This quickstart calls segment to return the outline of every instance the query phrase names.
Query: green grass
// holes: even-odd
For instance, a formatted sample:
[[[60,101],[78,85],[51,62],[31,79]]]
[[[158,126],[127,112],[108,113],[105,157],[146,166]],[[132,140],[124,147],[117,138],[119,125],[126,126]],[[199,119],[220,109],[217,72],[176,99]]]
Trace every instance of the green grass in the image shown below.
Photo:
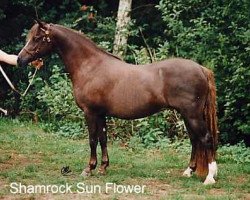
[[[35,198],[70,199],[74,198],[93,199],[207,199],[212,200],[219,199],[223,200],[236,199],[246,199],[250,198],[250,168],[249,163],[241,163],[237,164],[230,159],[225,159],[224,157],[218,158],[219,170],[218,180],[216,184],[211,186],[204,186],[201,179],[195,176],[188,178],[182,177],[182,172],[187,166],[189,155],[187,149],[182,150],[180,146],[177,150],[171,147],[167,147],[160,150],[156,149],[145,149],[141,147],[129,148],[124,147],[118,142],[109,143],[110,166],[107,175],[101,176],[95,172],[94,175],[86,178],[80,176],[82,169],[86,166],[89,156],[89,148],[87,140],[72,140],[45,133],[37,126],[30,123],[23,123],[13,120],[0,119],[0,198],[20,199],[21,198]],[[145,193],[141,194],[116,194],[111,192],[98,194],[77,194],[76,189],[76,183],[83,182],[87,185],[99,185],[104,186],[108,182],[124,185],[146,185]],[[10,194],[10,183],[19,182],[26,185],[45,185],[54,184],[59,185],[67,183],[74,186],[73,190],[74,194],[40,194],[25,195],[23,194]],[[69,165],[72,172],[70,176],[62,176],[60,172],[61,167]],[[100,149],[98,153],[100,158]]]

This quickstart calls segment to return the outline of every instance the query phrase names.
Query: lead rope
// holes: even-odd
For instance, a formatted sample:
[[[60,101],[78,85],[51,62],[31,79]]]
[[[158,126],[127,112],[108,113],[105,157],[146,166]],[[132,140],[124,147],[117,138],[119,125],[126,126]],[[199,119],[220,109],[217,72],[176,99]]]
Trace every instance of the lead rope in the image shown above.
[[[4,113],[6,116],[8,113],[8,111],[0,107],[0,111]]]
[[[24,92],[25,93],[21,93],[21,92],[17,90],[8,77],[1,66],[0,64],[0,70],[2,74],[11,88],[20,95],[24,97],[27,93],[34,79],[38,69],[37,67],[33,75],[32,76],[31,80],[30,80],[29,84]]]

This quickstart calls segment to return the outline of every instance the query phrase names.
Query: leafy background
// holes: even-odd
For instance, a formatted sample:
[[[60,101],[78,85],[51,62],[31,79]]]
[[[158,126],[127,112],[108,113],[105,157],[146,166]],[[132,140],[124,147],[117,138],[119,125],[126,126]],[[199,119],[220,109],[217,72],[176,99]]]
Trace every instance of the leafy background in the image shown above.
[[[250,139],[250,34],[250,2],[246,0],[227,0],[223,1],[213,0],[209,1],[201,0],[140,0],[133,2],[131,15],[132,19],[129,26],[129,36],[127,53],[124,59],[128,62],[138,64],[149,63],[152,59],[156,61],[171,57],[182,57],[194,60],[203,65],[213,70],[216,75],[218,112],[220,132],[220,142],[234,144],[243,140],[248,146]],[[100,0],[96,1],[46,0],[19,0],[13,1],[1,0],[0,5],[0,48],[9,53],[17,54],[25,43],[25,37],[35,18],[37,10],[39,18],[47,22],[58,23],[82,31],[100,46],[108,51],[112,52],[115,28],[118,1]],[[71,85],[63,66],[57,55],[50,55],[45,60],[45,67],[38,74],[28,95],[23,98],[11,91],[5,80],[0,75],[0,107],[8,108],[13,118],[17,117],[23,120],[32,120],[41,124],[45,130],[53,132],[63,136],[77,138],[86,136],[87,134],[82,112],[75,105],[71,91]],[[174,139],[187,137],[185,127],[179,115],[174,111],[165,111],[148,118],[132,121],[126,121],[108,118],[109,137],[114,140],[119,139],[125,142],[138,139],[146,146],[158,146],[167,137]],[[28,86],[29,76],[35,70],[29,67],[23,69],[12,67],[2,64],[7,74],[20,90],[24,90]]]

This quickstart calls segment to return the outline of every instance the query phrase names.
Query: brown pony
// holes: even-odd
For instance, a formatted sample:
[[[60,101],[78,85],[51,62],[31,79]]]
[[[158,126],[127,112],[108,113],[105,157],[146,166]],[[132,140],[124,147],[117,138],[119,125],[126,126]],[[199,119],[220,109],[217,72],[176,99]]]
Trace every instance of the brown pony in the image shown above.
[[[91,151],[89,164],[83,171],[82,175],[88,175],[97,167],[97,156],[96,149],[99,141],[101,146],[102,154],[101,164],[98,172],[104,175],[109,164],[109,160],[107,148],[107,137],[106,116],[111,116],[123,119],[133,119],[145,117],[167,108],[174,108],[183,116],[190,138],[192,146],[192,151],[189,166],[185,171],[183,175],[190,177],[192,173],[196,171],[198,175],[202,176],[207,175],[204,184],[216,183],[214,177],[217,172],[217,166],[215,160],[217,141],[216,100],[216,91],[213,72],[190,60],[184,59],[176,58],[141,66],[137,66],[123,62],[115,56],[100,49],[90,40],[80,33],[56,24],[49,24],[38,21],[32,28],[28,37],[28,42],[18,55],[18,64],[22,66],[51,52],[56,51],[63,61],[70,76],[73,86],[73,90],[76,103],[84,112],[88,126],[89,136],[89,142]]]

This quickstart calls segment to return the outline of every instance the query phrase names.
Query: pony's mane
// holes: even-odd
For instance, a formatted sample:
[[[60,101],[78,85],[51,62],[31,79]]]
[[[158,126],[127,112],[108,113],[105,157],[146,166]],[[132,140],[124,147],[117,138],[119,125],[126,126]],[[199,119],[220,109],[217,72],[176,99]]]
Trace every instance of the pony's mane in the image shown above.
[[[123,60],[121,58],[111,53],[110,53],[98,46],[90,39],[86,36],[85,35],[85,34],[79,31],[77,31],[73,29],[67,27],[61,26],[63,25],[54,24],[52,25],[60,28],[63,29],[65,29],[72,32],[76,34],[82,38],[96,48],[105,54],[106,54],[115,58],[119,60]]]

